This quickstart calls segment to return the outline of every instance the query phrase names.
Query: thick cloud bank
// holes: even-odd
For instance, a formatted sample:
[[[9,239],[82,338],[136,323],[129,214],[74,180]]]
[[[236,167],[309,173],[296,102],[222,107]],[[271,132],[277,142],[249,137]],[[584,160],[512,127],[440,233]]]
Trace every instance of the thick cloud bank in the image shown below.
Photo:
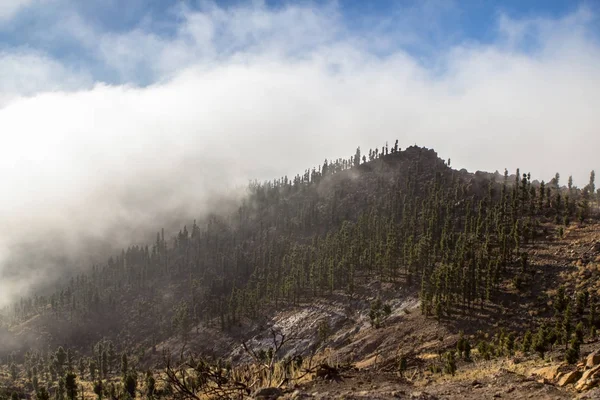
[[[119,34],[92,31],[74,16],[65,26],[99,61],[114,68],[126,80],[142,72],[152,83],[144,86],[93,83],[92,72],[72,69],[40,54],[0,54],[1,87],[5,89],[0,98],[0,178],[3,188],[0,205],[0,304],[53,277],[74,260],[84,263],[93,261],[98,252],[90,249],[120,246],[141,240],[170,221],[192,219],[216,208],[216,198],[254,178],[265,179],[300,172],[328,157],[350,156],[359,144],[365,150],[399,138],[401,148],[415,143],[435,148],[442,157],[452,157],[453,166],[485,170],[520,169],[546,181],[557,171],[575,177],[576,184],[584,185],[590,170],[600,167],[598,152],[600,148],[600,45],[590,29],[599,17],[586,8],[558,20],[541,19],[515,20],[502,16],[498,19],[496,40],[490,43],[465,42],[451,46],[426,63],[413,54],[390,46],[391,39],[378,32],[354,34],[343,24],[335,7],[285,7],[275,10],[259,5],[227,9],[209,6],[199,12],[180,8],[181,22],[175,34],[164,38],[141,27]]]

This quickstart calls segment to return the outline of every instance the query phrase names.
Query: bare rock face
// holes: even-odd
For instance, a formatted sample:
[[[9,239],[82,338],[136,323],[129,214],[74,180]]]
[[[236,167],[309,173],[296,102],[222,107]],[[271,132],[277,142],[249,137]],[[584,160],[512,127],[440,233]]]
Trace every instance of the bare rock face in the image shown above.
[[[600,364],[600,352],[596,351],[588,355],[585,365],[586,369],[590,369]]]
[[[573,370],[575,371],[568,372],[566,373],[559,379],[558,384],[559,387],[563,387],[567,385],[572,384],[576,382],[581,378],[582,374],[582,372],[578,370]]]

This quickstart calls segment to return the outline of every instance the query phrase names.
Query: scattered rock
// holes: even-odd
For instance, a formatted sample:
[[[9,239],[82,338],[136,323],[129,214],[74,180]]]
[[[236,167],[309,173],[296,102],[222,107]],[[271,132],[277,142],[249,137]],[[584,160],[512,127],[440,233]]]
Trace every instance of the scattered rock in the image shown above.
[[[259,400],[276,400],[283,395],[283,394],[282,390],[276,387],[265,387],[267,388],[262,388],[257,390],[254,395],[254,399]]]
[[[578,370],[568,372],[562,376],[560,380],[558,381],[558,385],[559,387],[563,387],[567,385],[572,384],[576,382],[581,378],[582,374],[582,372]]]
[[[600,398],[600,389],[596,388],[597,389],[593,389],[588,392],[580,394],[577,398],[577,399],[584,400],[591,400]]]

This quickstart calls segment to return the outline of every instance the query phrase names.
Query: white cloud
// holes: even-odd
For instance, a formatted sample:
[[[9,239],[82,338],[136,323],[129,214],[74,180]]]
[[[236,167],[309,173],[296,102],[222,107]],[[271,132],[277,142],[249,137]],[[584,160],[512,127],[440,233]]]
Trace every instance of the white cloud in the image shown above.
[[[439,54],[436,71],[424,67],[415,57],[398,49],[385,58],[372,55],[366,42],[347,33],[334,8],[287,7],[273,12],[262,7],[224,10],[212,6],[201,12],[181,11],[182,21],[173,38],[158,36],[141,27],[121,35],[79,31],[98,57],[130,77],[146,68],[158,83],[145,87],[99,85],[86,89],[85,79],[71,78],[70,71],[50,60],[39,57],[11,64],[0,56],[0,71],[20,79],[1,81],[11,91],[30,95],[9,102],[0,112],[0,181],[9,189],[0,199],[0,225],[10,234],[0,239],[0,265],[15,256],[14,247],[25,242],[51,237],[55,251],[77,254],[84,240],[120,236],[119,244],[139,238],[139,232],[155,231],[167,220],[160,216],[177,214],[191,219],[212,206],[212,196],[254,178],[265,179],[300,172],[328,157],[350,156],[359,144],[365,150],[399,138],[402,148],[415,143],[435,148],[442,157],[451,157],[454,166],[487,170],[520,169],[545,180],[557,172],[574,175],[577,183],[583,185],[591,168],[600,169],[597,160],[600,93],[600,46],[588,33],[595,16],[584,10],[560,20],[500,20],[500,41],[489,44],[464,43]],[[18,277],[4,284],[14,289],[31,283],[30,277]],[[523,33],[537,44],[534,52],[522,52]],[[70,89],[36,94],[42,89]]]
[[[236,55],[242,57],[271,54],[299,56],[313,51],[317,47],[332,42],[342,28],[337,11],[332,7],[317,8],[309,7],[287,7],[273,11],[261,3],[251,7],[239,7],[226,10],[208,2],[201,11],[191,10],[186,7],[180,7],[177,12],[180,22],[172,38],[164,38],[151,31],[153,27],[144,25],[125,33],[99,34],[99,41],[86,41],[89,48],[95,48],[99,58],[109,66],[117,70],[124,79],[137,81],[140,73],[150,76],[152,80],[173,76],[183,69],[200,63],[207,64],[222,61]],[[84,32],[79,26],[76,32]]]
[[[26,49],[21,49],[10,52],[0,52],[0,107],[21,96],[30,96],[41,92],[57,90],[73,89],[91,86],[92,80],[89,74],[69,69],[59,62],[42,54]]]

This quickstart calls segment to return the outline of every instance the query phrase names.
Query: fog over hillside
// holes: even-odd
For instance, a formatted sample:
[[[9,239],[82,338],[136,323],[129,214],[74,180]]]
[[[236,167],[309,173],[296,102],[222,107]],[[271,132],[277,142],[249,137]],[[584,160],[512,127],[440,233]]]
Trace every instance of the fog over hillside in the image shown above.
[[[0,51],[0,179],[4,188],[0,200],[0,304],[4,304],[36,285],[55,278],[65,265],[105,262],[104,250],[146,240],[158,231],[224,208],[223,196],[239,198],[247,181],[296,174],[328,157],[351,156],[359,143],[364,151],[394,136],[402,148],[415,144],[434,148],[443,157],[452,157],[452,167],[489,171],[520,168],[536,179],[550,179],[558,170],[564,183],[570,173],[578,186],[586,185],[590,169],[599,170],[600,43],[591,31],[600,15],[585,6],[562,18],[515,19],[499,13],[492,42],[466,40],[442,50],[433,63],[401,48],[390,48],[391,38],[376,27],[359,34],[349,30],[335,5],[283,6],[274,10],[258,4],[224,9],[210,3],[199,9],[176,7],[180,22],[174,35],[162,36],[146,28],[154,23],[148,19],[134,29],[115,33],[94,30],[76,11],[50,29],[53,36],[69,35],[120,77],[120,82],[106,82],[84,66],[76,68],[28,47]],[[397,37],[410,38],[413,25],[397,27]],[[143,74],[144,82],[130,80]]]

